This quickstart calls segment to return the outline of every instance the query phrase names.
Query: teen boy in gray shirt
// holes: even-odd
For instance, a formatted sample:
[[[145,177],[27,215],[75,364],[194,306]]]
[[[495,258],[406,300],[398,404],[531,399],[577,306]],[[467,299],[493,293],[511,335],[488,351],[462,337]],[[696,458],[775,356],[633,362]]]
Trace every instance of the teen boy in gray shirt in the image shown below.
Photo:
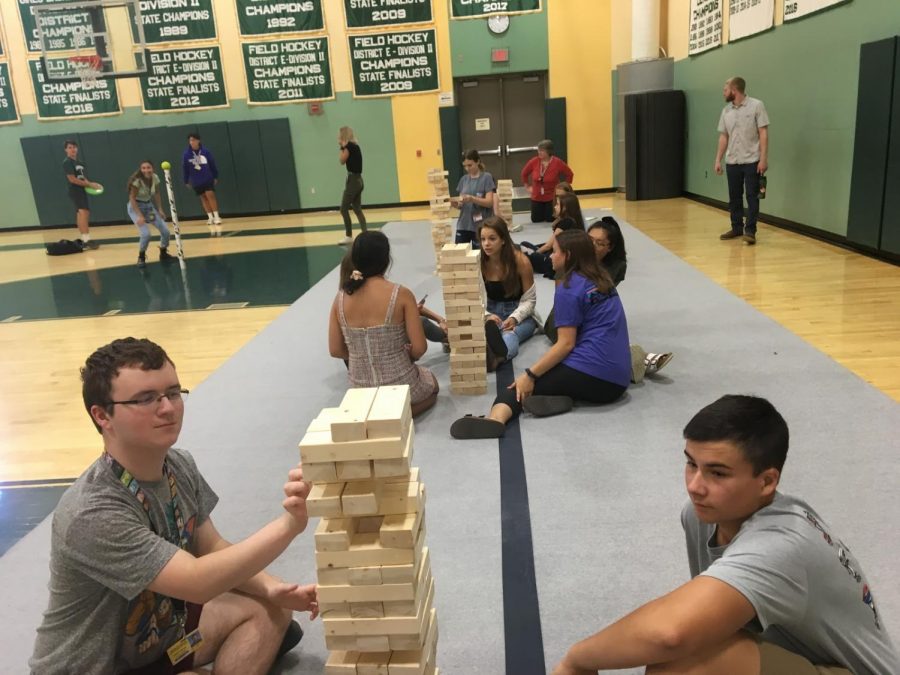
[[[806,502],[776,492],[790,437],[785,420],[767,400],[749,396],[726,396],[699,411],[685,428],[685,481],[690,501],[682,513],[692,580],[667,595],[646,604],[604,630],[574,645],[553,673],[557,675],[579,675],[600,670],[647,666],[647,672],[744,675],[890,675],[900,672],[900,661],[875,604],[870,586],[856,558]]]

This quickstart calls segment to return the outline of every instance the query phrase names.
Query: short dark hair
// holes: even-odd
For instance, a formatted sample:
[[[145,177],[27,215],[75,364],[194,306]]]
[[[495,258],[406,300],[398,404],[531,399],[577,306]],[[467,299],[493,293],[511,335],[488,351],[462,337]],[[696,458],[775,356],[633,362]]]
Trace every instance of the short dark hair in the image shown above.
[[[617,221],[611,216],[605,216],[593,223],[588,229],[588,233],[597,229],[603,229],[606,233],[610,244],[610,248],[604,259],[605,261],[612,262],[620,260],[627,263],[627,253],[625,248],[624,239],[621,229]]]
[[[350,296],[363,285],[368,277],[384,275],[391,264],[390,247],[389,240],[383,232],[375,230],[369,230],[358,235],[354,241],[351,250],[352,272],[359,272],[362,276],[361,280],[350,278],[343,286],[343,290]]]
[[[126,337],[99,348],[89,356],[80,372],[82,383],[82,394],[85,407],[89,415],[91,408],[95,405],[101,406],[111,413],[111,389],[112,381],[122,368],[137,366],[146,371],[161,369],[166,362],[174,364],[162,347],[147,339],[139,339],[132,337]],[[98,431],[103,432],[91,416]]]
[[[197,132],[192,132],[188,134],[188,140],[192,139],[192,138],[197,140],[200,141],[201,137],[199,133]]]
[[[769,468],[775,468],[781,472],[786,459],[789,443],[789,431],[785,420],[772,404],[764,398],[746,395],[726,395],[700,410],[684,428],[683,435],[685,439],[697,442],[708,442],[727,441],[736,445],[753,468],[755,476]]]
[[[729,79],[729,83],[742,94],[745,93],[746,81],[740,77],[736,76]]]
[[[77,142],[73,140],[68,139],[64,141],[64,149],[70,146],[79,147]]]

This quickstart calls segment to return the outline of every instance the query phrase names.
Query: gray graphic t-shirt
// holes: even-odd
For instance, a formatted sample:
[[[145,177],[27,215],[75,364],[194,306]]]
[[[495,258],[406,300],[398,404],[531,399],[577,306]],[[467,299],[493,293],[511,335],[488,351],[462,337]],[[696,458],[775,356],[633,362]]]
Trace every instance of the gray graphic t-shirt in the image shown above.
[[[50,600],[38,633],[30,666],[32,673],[43,675],[84,675],[117,673],[148,664],[165,655],[165,650],[181,637],[172,599],[147,590],[148,586],[180,548],[155,532],[166,533],[174,540],[177,528],[171,506],[171,495],[167,480],[140,484],[150,505],[149,519],[138,499],[120,483],[104,459],[95,461],[62,496],[52,520]],[[178,503],[183,515],[185,535],[193,546],[193,533],[209,516],[218,499],[187,452],[171,449],[168,454],[168,465],[177,482]]]
[[[900,660],[877,610],[872,591],[855,557],[811,507],[800,499],[777,493],[773,503],[757,512],[743,524],[734,539],[726,546],[716,546],[715,525],[700,522],[690,501],[684,507],[681,518],[685,532],[691,576],[704,575],[723,581],[744,595],[756,611],[756,619],[746,627],[749,631],[762,634],[762,638],[800,655],[817,665],[841,665],[857,675],[900,673]]]

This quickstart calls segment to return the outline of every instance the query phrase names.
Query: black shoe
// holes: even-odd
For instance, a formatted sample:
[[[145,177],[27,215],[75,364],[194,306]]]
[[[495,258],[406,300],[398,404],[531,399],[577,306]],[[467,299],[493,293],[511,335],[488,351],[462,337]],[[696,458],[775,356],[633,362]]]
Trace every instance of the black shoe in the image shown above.
[[[720,240],[729,240],[738,238],[742,236],[742,232],[737,232],[733,230],[730,230],[721,234],[719,237]]]
[[[142,250],[139,254],[137,262],[137,266],[142,269],[146,267],[146,253]]]
[[[533,395],[526,398],[523,403],[523,408],[536,417],[546,417],[565,413],[571,411],[574,405],[572,398],[565,396]]]
[[[450,433],[453,438],[465,440],[476,439],[490,439],[502,437],[506,426],[501,422],[489,418],[467,415],[455,421],[451,426]]]
[[[160,246],[160,251],[159,258],[160,262],[166,262],[174,260],[173,256],[169,254],[168,249]]]
[[[296,620],[292,620],[287,630],[276,655],[276,661],[280,659],[294,648],[301,640],[303,636],[302,628]]]
[[[503,338],[501,328],[492,320],[487,320],[485,323],[486,342],[489,350],[493,355],[502,359],[506,358],[508,354],[508,348]]]

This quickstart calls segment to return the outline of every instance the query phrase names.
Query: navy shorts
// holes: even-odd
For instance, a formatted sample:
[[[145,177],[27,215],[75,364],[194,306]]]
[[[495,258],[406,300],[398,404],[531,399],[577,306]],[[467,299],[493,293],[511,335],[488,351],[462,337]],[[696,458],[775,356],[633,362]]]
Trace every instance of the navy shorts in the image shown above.
[[[77,210],[89,210],[88,198],[84,189],[69,190],[69,197]]]
[[[200,196],[207,192],[215,192],[215,182],[211,182],[206,184],[198,186],[193,186],[196,195]]]

